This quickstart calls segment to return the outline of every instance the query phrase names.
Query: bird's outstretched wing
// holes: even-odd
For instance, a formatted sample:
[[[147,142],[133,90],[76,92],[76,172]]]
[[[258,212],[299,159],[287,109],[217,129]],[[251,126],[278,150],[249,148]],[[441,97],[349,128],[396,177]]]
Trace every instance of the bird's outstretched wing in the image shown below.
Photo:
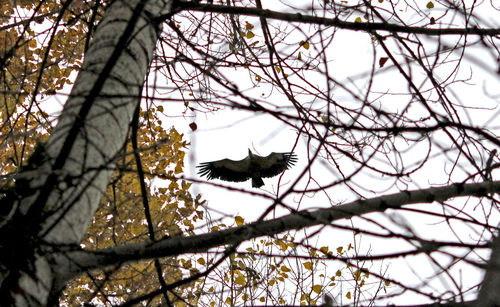
[[[260,175],[263,177],[271,177],[275,176],[292,167],[296,163],[298,159],[296,155],[292,153],[274,153],[274,152],[265,157],[255,156],[255,162],[259,165],[260,171]]]
[[[199,169],[198,174],[201,176],[205,176],[209,179],[220,179],[228,181],[236,182],[240,182],[248,180],[251,176],[249,172],[249,163],[248,158],[237,161],[226,159],[216,161],[208,162],[201,163],[198,167]]]

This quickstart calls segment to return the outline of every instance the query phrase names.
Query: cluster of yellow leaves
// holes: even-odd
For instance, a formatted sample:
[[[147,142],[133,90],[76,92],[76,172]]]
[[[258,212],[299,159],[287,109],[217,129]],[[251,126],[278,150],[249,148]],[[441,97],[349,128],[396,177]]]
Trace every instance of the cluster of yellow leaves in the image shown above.
[[[54,30],[52,26],[55,22],[61,9],[61,3],[57,1],[44,1],[40,3],[32,1],[3,1],[0,10],[0,15],[8,17],[2,20],[0,35],[0,55],[3,60],[0,64],[3,72],[0,87],[3,94],[0,103],[0,111],[3,115],[12,113],[15,107],[24,101],[26,97],[33,94],[33,90],[38,86],[38,94],[52,94],[61,89],[65,85],[70,83],[69,79],[70,73],[80,67],[87,35],[87,25],[85,21],[89,17],[87,11],[88,7],[81,6],[79,11],[66,11],[58,28]],[[37,12],[33,13],[34,6],[38,6]],[[65,22],[72,20],[71,25]],[[50,31],[44,31],[47,27]]]
[[[325,262],[319,257],[317,250],[313,249],[308,253],[317,255],[310,258],[315,259],[302,264],[308,273],[298,273],[302,270],[296,267],[296,260],[289,261],[285,259],[291,254],[295,254],[300,245],[295,242],[295,237],[285,234],[282,238],[252,240],[252,246],[246,247],[246,253],[239,253],[230,255],[229,266],[220,269],[220,276],[224,279],[218,282],[205,284],[208,289],[199,289],[209,297],[212,292],[216,301],[212,306],[219,305],[252,304],[258,302],[272,305],[277,304],[282,305],[289,304],[288,298],[282,294],[292,287],[303,289],[300,295],[301,304],[315,305],[322,300],[323,294],[332,289],[335,283],[312,284],[313,278],[318,278],[318,265]],[[245,222],[244,218],[237,215],[234,219],[236,226],[242,226]],[[270,253],[276,256],[277,252],[283,254],[284,258],[276,257],[269,257]],[[221,224],[212,228],[218,230],[228,226]],[[205,260],[201,258],[196,261],[200,264],[206,264]],[[323,247],[321,252],[329,253],[328,247]],[[226,291],[224,287],[229,287],[232,291]],[[220,297],[219,293],[228,293]],[[278,292],[282,295],[274,295]],[[316,265],[313,267],[313,260]]]
[[[301,305],[317,305],[323,302],[324,294],[338,293],[350,301],[363,290],[370,275],[369,271],[364,268],[355,268],[348,264],[335,270],[331,269],[333,259],[344,256],[355,248],[351,243],[347,247],[339,246],[333,249],[327,246],[323,246],[319,248],[309,247],[305,250],[309,256],[309,260],[301,261],[299,265],[292,255],[300,254],[301,245],[293,236],[284,235],[280,238],[253,240],[252,245],[246,248],[246,253],[235,254],[231,255],[229,267],[221,268],[220,273],[223,278],[222,282],[207,284],[210,289],[200,289],[207,294],[214,293],[214,298],[219,302],[211,305],[227,305],[244,304],[260,302],[272,305],[291,304],[290,298],[283,294],[291,287],[300,291],[297,298]],[[242,226],[245,222],[244,218],[237,215],[234,219],[236,226]],[[377,279],[374,283],[381,283],[384,290],[391,284],[387,281],[381,281]],[[204,265],[205,261],[200,258],[197,263]],[[279,253],[283,254],[283,258],[275,256]],[[228,287],[232,291],[225,291],[223,287]],[[220,293],[227,293],[227,295],[216,296]],[[227,227],[219,225],[216,229]],[[272,259],[269,254],[275,255]]]
[[[37,142],[43,142],[48,138],[47,134],[37,129],[39,124],[39,123],[36,119],[41,116],[39,111],[33,115],[27,118],[21,114],[12,114],[11,120],[6,123],[4,121],[0,128],[0,149],[2,153],[0,156],[0,175],[2,175],[2,179],[0,182],[0,186],[12,185],[13,176],[21,165],[24,165],[29,157],[29,154],[34,151]]]
[[[250,39],[254,37],[256,35],[251,31],[254,27],[253,24],[252,24],[247,21],[246,22],[245,27],[246,33],[243,33],[243,37],[244,36],[248,39]]]
[[[45,141],[50,130],[50,125],[48,117],[40,107],[41,103],[38,99],[45,94],[52,94],[61,89],[67,84],[71,83],[69,77],[72,72],[80,67],[86,35],[86,23],[81,21],[86,17],[87,4],[80,7],[81,10],[75,11],[68,10],[63,17],[59,28],[53,31],[52,26],[61,9],[61,1],[47,0],[42,2],[23,0],[17,1],[1,1],[0,6],[0,59],[0,148],[3,153],[0,159],[0,167],[3,178],[12,179],[8,174],[13,174],[26,160],[34,149],[37,142]],[[64,23],[71,18],[75,20],[70,27]],[[5,180],[2,185],[12,184],[11,180]],[[48,43],[52,36],[52,44],[48,47]],[[36,6],[37,12],[33,13]],[[75,15],[80,19],[74,19]]]
[[[191,232],[194,222],[203,218],[203,211],[197,210],[200,204],[200,196],[193,198],[189,191],[191,184],[173,177],[183,171],[184,150],[188,144],[173,127],[169,131],[162,129],[161,122],[154,117],[156,110],[153,108],[147,111],[141,111],[141,123],[138,134],[138,144],[143,170],[147,173],[149,210],[151,215],[156,239],[168,236],[176,236]],[[121,161],[108,188],[108,193],[89,228],[87,237],[83,244],[87,249],[98,249],[118,245],[150,240],[149,235],[135,159],[132,153],[132,145],[129,143]],[[113,293],[125,300],[143,294],[160,287],[153,261],[142,261],[137,263],[127,264],[113,271],[99,287],[104,294]],[[165,280],[168,284],[180,280],[183,275],[181,268],[190,271],[192,275],[198,272],[191,260],[172,258],[161,259]],[[73,282],[66,297],[74,299],[74,293],[89,292],[80,297],[85,297],[95,292],[97,285],[93,283],[89,284],[80,279]],[[193,285],[189,284],[176,289],[180,296],[194,303],[195,299],[192,293],[186,290]],[[153,177],[170,178],[161,182]],[[163,298],[158,296],[156,304],[160,304]],[[102,272],[98,272],[95,277],[104,276]],[[106,297],[99,295],[100,299],[104,302]],[[179,299],[172,296],[172,301]]]
[[[173,128],[168,132],[158,125],[152,130],[159,130],[155,136],[148,125],[142,124],[138,138],[139,147],[143,171],[150,174],[145,177],[149,183],[149,209],[155,224],[156,237],[161,237],[167,235],[174,236],[182,233],[179,222],[196,213],[196,218],[202,218],[202,212],[195,212],[199,199],[193,199],[188,191],[191,184],[184,181],[179,182],[174,179],[174,175],[179,174],[183,167],[184,151],[180,149],[187,145],[185,141],[181,141],[182,136]],[[90,236],[88,241],[94,248],[102,248],[126,242],[135,242],[148,240],[140,183],[131,144],[128,144],[127,151],[121,161],[108,189],[107,197],[103,201],[103,205],[94,217],[94,222],[89,229]],[[169,177],[172,179],[157,183],[159,187],[153,187],[151,183],[155,174],[161,177]],[[115,227],[110,226],[115,223]],[[187,228],[192,229],[192,225]]]

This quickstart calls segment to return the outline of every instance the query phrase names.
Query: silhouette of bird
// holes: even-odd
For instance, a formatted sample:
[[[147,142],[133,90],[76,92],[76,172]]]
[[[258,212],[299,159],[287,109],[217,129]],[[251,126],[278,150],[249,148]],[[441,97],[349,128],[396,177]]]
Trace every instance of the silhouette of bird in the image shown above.
[[[226,159],[215,161],[201,163],[198,167],[199,169],[198,173],[201,177],[206,176],[209,180],[214,179],[219,179],[234,182],[242,182],[252,178],[252,187],[258,188],[265,184],[262,179],[276,176],[293,166],[298,160],[297,156],[291,152],[287,153],[272,153],[265,157],[253,154],[249,148],[248,156],[241,160],[237,161]]]

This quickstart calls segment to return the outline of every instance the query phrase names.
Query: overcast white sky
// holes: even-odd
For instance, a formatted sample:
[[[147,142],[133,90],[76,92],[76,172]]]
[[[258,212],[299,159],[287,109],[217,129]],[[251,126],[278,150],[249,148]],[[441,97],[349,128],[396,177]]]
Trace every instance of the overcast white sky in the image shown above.
[[[188,156],[186,172],[187,176],[197,178],[194,166],[198,163],[226,158],[241,159],[247,155],[247,147],[263,155],[273,152],[290,151],[297,138],[296,132],[270,116],[227,109],[207,114],[198,114],[195,120],[199,129],[192,133],[187,125],[192,121],[181,117],[165,122],[166,126],[171,122],[191,140],[193,153]],[[495,100],[489,95],[499,95],[500,79],[495,73],[497,66],[496,60],[479,48],[469,48],[460,69],[459,76],[469,79],[466,85],[458,83],[447,90],[464,104],[475,108],[467,109],[470,124],[480,125],[489,121],[492,129],[498,117]],[[337,80],[344,80],[348,84],[352,78],[368,72],[373,62],[372,38],[368,35],[351,31],[338,31],[329,50],[331,69]],[[209,206],[230,216],[241,215],[248,221],[255,220],[272,202],[265,198],[206,185],[199,184],[193,189],[202,193]],[[408,182],[408,187],[399,185],[387,190],[389,181],[369,174],[358,176],[357,184],[380,194],[387,194],[405,188],[427,187],[444,183],[448,180],[446,173],[450,168],[451,154],[448,158],[442,155],[432,160]],[[455,238],[448,225],[440,220],[417,214],[392,214],[387,215],[375,214],[367,216],[387,225],[397,222],[412,227],[414,232],[429,239]],[[388,276],[398,279],[403,276],[405,281],[419,282],[434,274],[437,269],[425,256],[390,260]],[[333,203],[322,193],[309,194],[303,198],[298,195],[289,198],[289,204],[300,201],[300,209],[323,207],[356,199],[355,195],[344,187],[336,187],[326,192]],[[228,68],[226,75],[230,74],[239,88],[249,89],[244,93],[259,98],[259,94],[272,95],[267,100],[279,104],[285,97],[263,85],[252,88],[247,72]],[[387,253],[399,250],[408,243],[395,240],[382,240],[364,237],[362,249],[371,249],[372,254]],[[377,76],[373,91],[383,92],[389,90],[396,91],[398,87],[405,91],[408,85],[392,69],[382,76]],[[284,175],[281,183],[286,187],[288,182],[294,181],[307,164],[306,139],[300,138],[295,152],[299,158],[299,163]],[[324,243],[332,248],[352,242],[352,234],[332,229],[320,236],[319,246]],[[214,182],[244,189],[267,193],[275,193],[279,177],[264,179],[266,185],[260,189],[252,189],[250,182],[232,183],[215,180]],[[462,266],[453,270],[463,270],[461,282],[466,289],[482,279],[474,268]],[[317,162],[313,168],[313,176],[321,183],[333,181],[338,175]],[[406,162],[420,159],[427,149],[425,143],[412,148],[405,156]],[[453,288],[446,280],[437,278],[431,284],[438,289]],[[399,97],[384,97],[384,107],[397,108]],[[355,223],[369,229],[379,229],[356,218]],[[500,19],[497,11],[495,16],[484,16],[497,26]],[[335,93],[337,99],[351,99],[346,93],[340,90]],[[416,303],[411,293],[406,293],[403,301]],[[440,70],[444,74],[454,66],[454,62]],[[432,207],[438,212],[441,206],[425,204],[425,208]],[[440,134],[433,136],[435,143],[441,143]],[[361,78],[355,83],[362,86],[366,79]],[[436,44],[435,39],[426,39],[428,44]],[[169,114],[174,110],[171,104],[166,109]],[[348,159],[339,159],[338,163],[349,163]],[[285,210],[278,210],[278,215],[285,214]],[[423,80],[422,74],[414,78]],[[445,38],[451,42],[456,38]],[[325,82],[318,78],[317,83]],[[437,154],[442,152],[432,151]]]

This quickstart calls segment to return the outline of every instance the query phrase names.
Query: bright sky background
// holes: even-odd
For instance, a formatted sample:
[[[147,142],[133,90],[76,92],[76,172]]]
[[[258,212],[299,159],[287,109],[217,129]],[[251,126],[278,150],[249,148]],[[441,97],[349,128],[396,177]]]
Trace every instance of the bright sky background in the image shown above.
[[[272,152],[285,152],[291,149],[296,140],[296,132],[269,116],[227,109],[209,114],[198,114],[195,120],[199,129],[193,133],[187,125],[193,120],[180,117],[172,120],[176,128],[191,140],[193,153],[188,156],[186,172],[187,176],[197,178],[194,167],[197,163],[228,158],[236,160],[247,156],[247,147],[264,156]],[[478,48],[468,48],[458,76],[471,79],[466,82],[469,86],[459,83],[448,88],[464,104],[475,108],[467,110],[469,124],[480,125],[489,121],[491,127],[495,126],[498,111],[491,95],[499,95],[500,82],[495,70],[498,66],[493,57]],[[336,33],[330,49],[331,68],[336,78],[350,84],[354,76],[366,74],[372,65],[373,53],[371,37],[367,34],[344,30]],[[231,216],[240,215],[248,222],[255,220],[272,202],[261,197],[201,184],[194,186],[194,191],[200,191],[210,207]],[[455,238],[448,225],[440,220],[417,214],[391,212],[387,215],[373,214],[366,216],[386,225],[397,223],[411,226],[414,232],[429,239]],[[417,283],[436,272],[437,268],[425,256],[385,261],[383,268],[388,265],[388,276]],[[448,161],[442,156],[429,161],[407,186],[397,185],[399,189],[426,187],[445,183],[448,179],[444,172],[450,169],[451,154]],[[300,200],[299,209],[325,207],[355,199],[355,195],[345,188],[337,187],[327,191],[332,204],[322,191],[302,198],[298,194],[289,199],[288,203],[292,204]],[[362,250],[371,250],[371,254],[381,254],[400,251],[409,245],[405,242],[396,240],[382,240],[364,236],[362,240]],[[234,69],[230,72],[234,82],[258,98],[260,93],[272,96],[266,100],[278,103],[286,98],[260,84],[254,90],[247,81],[249,77],[247,72]],[[392,69],[382,76],[377,76],[373,91],[406,90],[407,83]],[[299,156],[299,163],[282,177],[283,189],[288,183],[295,180],[307,163],[306,140],[300,137],[295,153]],[[322,233],[318,247],[327,244],[332,248],[351,243],[353,239],[352,234],[337,229]],[[366,174],[358,177],[356,183],[381,195],[396,192],[394,188],[387,190],[388,181]],[[268,193],[275,193],[279,177],[264,179],[266,185],[260,189],[252,189],[250,182],[233,183],[214,180],[213,182],[252,191]],[[471,267],[460,266],[454,270],[460,269],[464,288],[475,284],[483,278]],[[314,178],[323,183],[331,181],[338,176],[317,162],[312,170]],[[427,149],[424,143],[413,148],[404,158],[419,160]],[[383,107],[397,108],[400,97],[386,96],[383,100]],[[416,303],[414,294],[407,292],[402,298],[388,301],[395,303]],[[433,279],[432,286],[438,289],[454,287],[442,279]],[[369,223],[354,218],[355,225],[361,225],[366,229],[378,229]],[[351,99],[345,92],[336,91],[336,99]],[[499,15],[485,17],[498,26]],[[426,208],[432,207],[439,213],[439,205],[417,205]],[[435,38],[428,38],[426,43],[436,45]],[[436,134],[432,137],[438,144],[440,135]],[[355,83],[362,86],[366,76]],[[171,103],[166,111],[170,114],[173,110]],[[350,163],[345,159],[339,159],[338,163]],[[277,215],[286,214],[285,210],[278,210]],[[444,74],[446,67],[453,68],[455,63],[442,68]],[[446,41],[453,41],[454,37],[445,37]],[[385,54],[379,50],[377,59]],[[337,270],[338,266],[332,264],[332,271]],[[414,78],[423,80],[420,74]],[[443,256],[437,256],[444,264]],[[318,78],[317,83],[325,82]],[[432,150],[437,154],[442,152]],[[313,229],[305,231],[311,233]],[[498,216],[493,218],[498,221]]]

